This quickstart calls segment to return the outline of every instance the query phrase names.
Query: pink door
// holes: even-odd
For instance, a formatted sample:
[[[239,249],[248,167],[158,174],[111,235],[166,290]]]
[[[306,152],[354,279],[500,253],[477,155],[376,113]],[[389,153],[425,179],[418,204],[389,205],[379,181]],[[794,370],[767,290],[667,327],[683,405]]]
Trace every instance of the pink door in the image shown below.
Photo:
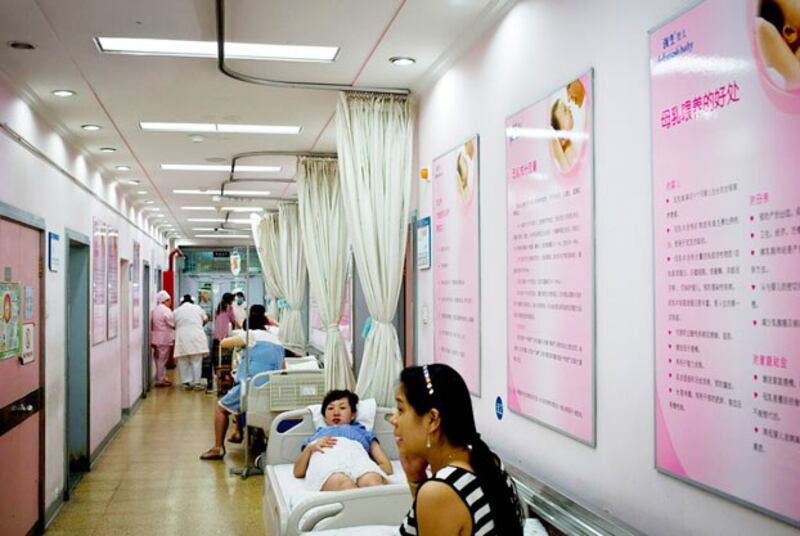
[[[40,423],[43,394],[40,388],[41,347],[40,330],[40,264],[41,236],[40,231],[0,218],[0,300],[2,304],[0,311],[0,499],[0,532],[7,536],[26,535],[36,524],[40,517],[39,495],[40,481]]]

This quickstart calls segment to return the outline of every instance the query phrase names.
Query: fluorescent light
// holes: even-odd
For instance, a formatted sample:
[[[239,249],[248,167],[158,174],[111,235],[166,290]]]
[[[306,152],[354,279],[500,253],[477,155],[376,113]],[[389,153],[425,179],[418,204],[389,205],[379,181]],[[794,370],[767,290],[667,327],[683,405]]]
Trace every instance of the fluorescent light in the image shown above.
[[[229,133],[278,134],[299,134],[301,130],[300,126],[263,125],[251,124],[218,124],[217,127],[218,132]]]
[[[98,37],[94,39],[101,52],[122,54],[217,58],[218,54],[218,45],[216,41],[201,41],[158,39],[103,37]],[[339,47],[237,43],[231,42],[225,44],[225,58],[238,59],[281,61],[333,62],[338,54]]]
[[[140,180],[136,179],[124,179],[120,181],[122,182],[129,185],[138,185],[140,182]]]
[[[245,239],[252,238],[252,236],[244,234],[243,235],[223,234],[199,234],[194,236],[197,238],[209,238],[240,239]]]
[[[154,201],[152,200],[149,200],[145,201],[145,204],[154,204]]]
[[[205,227],[194,227],[190,229],[194,231],[215,231],[215,228]]]
[[[68,97],[75,96],[77,92],[70,90],[64,89],[61,89],[52,91],[53,96],[64,97]]]
[[[202,189],[176,189],[172,192],[176,194],[193,195],[203,195],[220,196],[221,194],[220,190]],[[243,190],[233,190],[225,189],[225,196],[270,196],[270,191]]]
[[[233,133],[268,134],[298,134],[301,130],[300,126],[269,125],[249,124],[225,124],[203,123],[157,122],[140,122],[139,124],[141,129],[147,131],[176,132]]]
[[[220,209],[224,211],[235,212],[263,212],[264,209],[260,207],[223,207]],[[218,207],[204,206],[182,206],[180,209],[188,211],[212,211],[217,210]]]
[[[121,171],[130,171],[131,169],[131,167],[126,165],[119,165],[115,167],[116,170]]]
[[[108,153],[112,153],[116,151],[116,148],[112,147],[102,147],[99,149],[101,152]]]
[[[167,171],[213,171],[218,172],[230,171],[231,165],[197,164],[161,164],[161,169]],[[236,171],[241,172],[277,172],[281,170],[281,166],[252,166],[242,165],[236,167]]]
[[[148,193],[148,191],[146,190],[140,190],[136,192],[138,193],[136,194],[143,195]]]
[[[226,219],[222,218],[189,218],[186,220],[190,222],[205,223],[224,223]]]
[[[82,129],[88,131],[97,131],[101,129],[102,127],[98,125],[94,124],[85,124],[81,126]]]

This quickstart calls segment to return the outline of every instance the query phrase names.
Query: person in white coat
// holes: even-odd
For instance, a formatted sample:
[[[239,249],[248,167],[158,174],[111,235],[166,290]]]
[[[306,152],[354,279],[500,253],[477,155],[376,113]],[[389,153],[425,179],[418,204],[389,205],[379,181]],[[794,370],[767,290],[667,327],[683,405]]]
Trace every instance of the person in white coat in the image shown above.
[[[202,390],[205,389],[201,382],[202,370],[202,358],[209,353],[207,337],[203,327],[208,320],[208,317],[201,307],[193,303],[192,297],[188,294],[183,297],[180,307],[174,311],[174,319],[176,328],[174,356],[178,363],[182,387],[187,390],[191,389]]]

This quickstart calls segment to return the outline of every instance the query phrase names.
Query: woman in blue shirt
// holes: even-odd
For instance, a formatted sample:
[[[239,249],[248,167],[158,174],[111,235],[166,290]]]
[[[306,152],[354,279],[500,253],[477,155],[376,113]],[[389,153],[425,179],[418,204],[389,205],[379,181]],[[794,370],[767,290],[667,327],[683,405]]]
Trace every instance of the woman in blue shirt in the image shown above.
[[[325,425],[303,443],[300,455],[294,464],[294,477],[299,478],[306,478],[308,488],[323,491],[336,491],[384,484],[388,475],[392,474],[393,470],[390,462],[381,448],[376,436],[361,424],[355,421],[358,398],[356,394],[346,390],[333,390],[326,395],[322,404]]]

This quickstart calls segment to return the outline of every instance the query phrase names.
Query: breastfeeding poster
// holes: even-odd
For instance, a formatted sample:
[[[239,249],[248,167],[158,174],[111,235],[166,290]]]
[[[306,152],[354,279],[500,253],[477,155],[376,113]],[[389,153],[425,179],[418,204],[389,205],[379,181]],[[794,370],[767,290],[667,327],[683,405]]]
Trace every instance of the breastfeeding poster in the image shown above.
[[[133,266],[133,278],[132,287],[133,297],[132,302],[133,306],[132,317],[132,329],[139,329],[141,318],[141,254],[140,245],[137,241],[133,241],[133,254],[132,258]]]
[[[480,345],[480,264],[479,223],[479,140],[477,134],[433,161],[433,227],[434,327],[434,362],[449,364],[460,373],[471,393],[479,396],[481,391],[480,376],[481,360]]]
[[[506,120],[507,249],[507,399],[511,410],[589,445],[595,445],[594,316],[593,115],[592,75],[591,69]]]
[[[800,179],[798,163],[800,124],[800,3],[788,0],[707,0],[650,33],[655,280],[655,370],[656,466],[661,471],[737,500],[800,527],[800,291]]]
[[[96,345],[106,340],[107,330],[107,270],[106,225],[98,219],[93,219],[92,249],[92,344]]]
[[[108,261],[107,270],[108,302],[107,327],[108,339],[110,340],[116,337],[119,331],[119,252],[118,248],[119,240],[119,234],[118,230],[108,227],[107,232],[107,247]]]

